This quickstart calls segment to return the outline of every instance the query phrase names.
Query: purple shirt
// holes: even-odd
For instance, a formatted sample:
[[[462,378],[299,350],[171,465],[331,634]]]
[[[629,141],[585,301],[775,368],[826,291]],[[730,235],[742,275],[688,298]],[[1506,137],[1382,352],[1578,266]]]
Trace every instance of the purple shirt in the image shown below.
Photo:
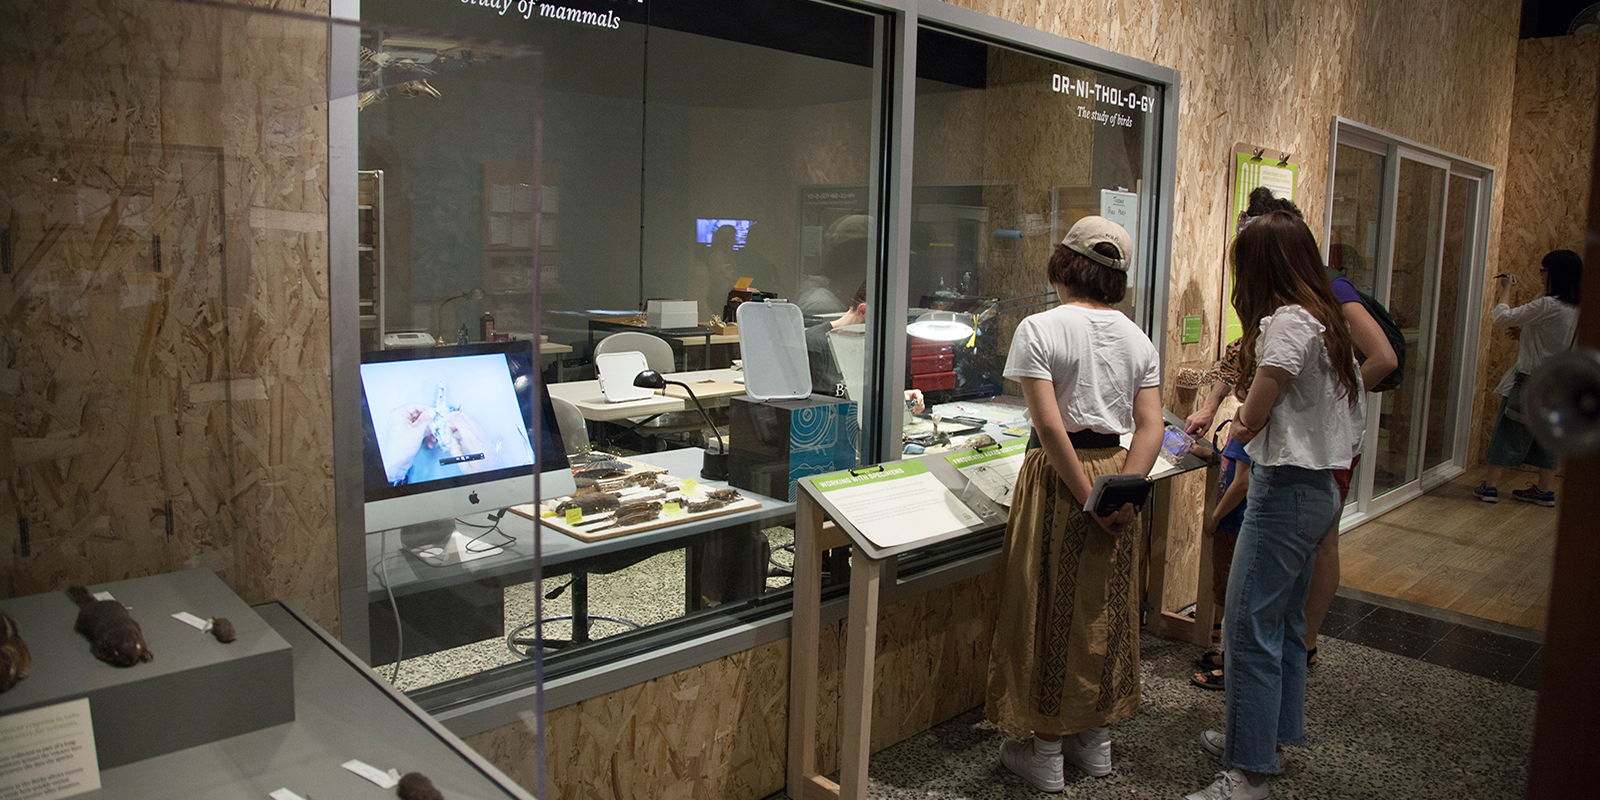
[[[1331,281],[1332,292],[1340,304],[1353,302],[1358,303],[1362,302],[1357,290],[1351,281],[1346,277],[1342,276]]]

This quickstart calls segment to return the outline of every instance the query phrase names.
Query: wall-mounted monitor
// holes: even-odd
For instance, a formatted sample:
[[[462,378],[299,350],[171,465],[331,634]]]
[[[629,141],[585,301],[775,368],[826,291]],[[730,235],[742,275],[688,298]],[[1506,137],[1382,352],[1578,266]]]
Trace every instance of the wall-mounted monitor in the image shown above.
[[[427,348],[363,352],[361,372],[364,434],[364,478],[366,529],[369,533],[405,527],[407,545],[444,545],[453,537],[455,516],[492,511],[535,500],[534,475],[539,473],[539,494],[549,497],[572,493],[573,481],[549,398],[538,379],[530,340]]]
[[[754,220],[742,219],[708,218],[696,218],[696,241],[704,246],[712,244],[716,230],[725,225],[734,228],[734,241],[731,249],[738,250],[744,248],[751,227],[758,223]]]

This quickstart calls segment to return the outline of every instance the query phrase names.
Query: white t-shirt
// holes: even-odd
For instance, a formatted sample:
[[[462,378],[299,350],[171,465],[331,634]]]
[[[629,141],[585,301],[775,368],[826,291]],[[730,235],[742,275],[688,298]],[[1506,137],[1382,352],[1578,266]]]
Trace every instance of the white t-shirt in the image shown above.
[[[1505,304],[1497,304],[1490,313],[1495,327],[1520,327],[1518,360],[1503,376],[1494,392],[1503,395],[1509,395],[1517,373],[1530,373],[1543,361],[1570,348],[1578,319],[1578,307],[1569,305],[1550,295],[1543,295],[1514,309]]]
[[[1346,469],[1360,451],[1365,415],[1365,391],[1358,391],[1355,404],[1351,404],[1332,366],[1323,337],[1326,328],[1306,309],[1298,304],[1281,306],[1261,320],[1261,332],[1256,341],[1257,370],[1265,366],[1281,368],[1292,376],[1281,390],[1266,425],[1245,448],[1254,463],[1272,466],[1290,465],[1310,469]]]
[[[1112,309],[1090,309],[1078,306],[1064,305],[1024,318],[1014,333],[1003,376],[1015,379],[1028,377],[1052,380],[1066,431],[1089,430],[1120,435],[1133,432],[1133,399],[1139,388],[1160,386],[1161,374],[1159,356],[1149,337],[1122,312]]]

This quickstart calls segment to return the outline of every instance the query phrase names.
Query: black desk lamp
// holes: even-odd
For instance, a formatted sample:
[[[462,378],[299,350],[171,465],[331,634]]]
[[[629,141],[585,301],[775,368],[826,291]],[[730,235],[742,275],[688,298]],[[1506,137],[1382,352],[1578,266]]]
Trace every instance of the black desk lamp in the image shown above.
[[[658,372],[648,369],[638,373],[633,383],[637,387],[656,389],[662,389],[668,384],[678,385],[684,388],[705,420],[710,426],[714,435],[713,443],[708,443],[705,453],[701,473],[702,478],[714,480],[725,480],[728,476],[728,456],[718,429],[692,390],[686,383],[666,379]]]

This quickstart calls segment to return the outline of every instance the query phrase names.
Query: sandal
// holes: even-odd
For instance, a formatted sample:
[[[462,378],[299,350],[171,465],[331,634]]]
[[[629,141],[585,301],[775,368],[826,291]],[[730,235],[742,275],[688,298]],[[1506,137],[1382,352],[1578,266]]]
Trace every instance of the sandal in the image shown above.
[[[1202,688],[1215,691],[1225,689],[1224,671],[1220,669],[1213,669],[1208,671],[1197,673],[1191,676],[1191,683]]]
[[[1318,647],[1312,647],[1307,652],[1307,667],[1314,667],[1318,662]]]
[[[1219,649],[1213,648],[1206,651],[1194,661],[1195,666],[1203,670],[1220,669],[1224,667],[1224,662],[1225,652]]]

